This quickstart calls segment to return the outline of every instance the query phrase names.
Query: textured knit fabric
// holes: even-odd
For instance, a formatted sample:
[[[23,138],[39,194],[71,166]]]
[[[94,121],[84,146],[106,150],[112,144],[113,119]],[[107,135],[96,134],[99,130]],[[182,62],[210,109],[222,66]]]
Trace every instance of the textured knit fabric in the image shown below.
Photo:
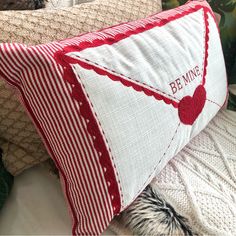
[[[122,22],[138,19],[157,12],[161,11],[161,5],[160,0],[121,0],[117,1],[111,0],[98,0],[91,3],[78,5],[70,8],[64,8],[60,10],[44,10],[32,11],[0,12],[0,42],[20,42],[28,45],[39,44],[74,36],[82,33],[96,30]],[[18,174],[25,169],[48,158],[48,156],[33,125],[18,101],[13,91],[9,89],[4,81],[0,79],[0,145],[2,145],[4,152],[4,164],[10,172],[14,175]]]

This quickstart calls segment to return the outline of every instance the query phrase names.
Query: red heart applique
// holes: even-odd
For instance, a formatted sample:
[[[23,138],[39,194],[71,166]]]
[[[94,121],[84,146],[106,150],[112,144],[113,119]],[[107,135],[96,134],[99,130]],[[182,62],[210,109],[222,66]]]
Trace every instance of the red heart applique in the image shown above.
[[[199,115],[202,111],[205,104],[206,98],[206,91],[204,87],[205,86],[199,85],[196,89],[192,97],[190,96],[186,96],[179,102],[178,111],[179,117],[182,123],[188,125],[192,125],[195,121]]]

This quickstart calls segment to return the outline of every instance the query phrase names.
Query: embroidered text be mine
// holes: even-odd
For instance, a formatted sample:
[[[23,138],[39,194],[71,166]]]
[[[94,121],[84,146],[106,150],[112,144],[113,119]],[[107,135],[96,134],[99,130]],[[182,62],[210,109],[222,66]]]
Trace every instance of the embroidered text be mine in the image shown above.
[[[175,80],[173,82],[169,83],[170,86],[173,94],[174,94],[178,91],[182,89],[186,86],[191,82],[201,75],[200,73],[199,66],[195,66],[195,67],[187,72],[183,75],[179,77]]]

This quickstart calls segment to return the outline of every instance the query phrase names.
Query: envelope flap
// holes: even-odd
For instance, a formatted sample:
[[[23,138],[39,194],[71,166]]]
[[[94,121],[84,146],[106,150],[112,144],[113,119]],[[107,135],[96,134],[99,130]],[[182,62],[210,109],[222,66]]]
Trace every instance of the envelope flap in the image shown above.
[[[197,86],[202,84],[205,55],[206,50],[205,46],[207,38],[206,31],[207,26],[206,21],[206,16],[203,9],[200,9],[190,15],[178,18],[163,25],[158,21],[153,24],[152,28],[134,34],[126,38],[118,40],[109,46],[104,40],[104,44],[84,49],[80,51],[77,50],[68,52],[67,55],[117,75],[122,77],[128,81],[145,86],[151,89],[157,90],[168,97],[172,97],[173,100],[181,100],[184,96],[188,95],[192,96]],[[193,27],[195,30],[188,30]],[[104,37],[108,37],[108,35],[105,34]]]

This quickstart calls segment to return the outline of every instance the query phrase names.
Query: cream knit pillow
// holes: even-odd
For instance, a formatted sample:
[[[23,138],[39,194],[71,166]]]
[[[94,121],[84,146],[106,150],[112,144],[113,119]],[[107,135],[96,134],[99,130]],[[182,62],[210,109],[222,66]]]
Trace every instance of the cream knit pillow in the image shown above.
[[[82,33],[96,30],[122,22],[138,19],[157,12],[161,10],[161,0],[121,0],[117,1],[111,0],[97,0],[93,2],[77,5],[70,8],[64,8],[60,10],[45,10],[32,11],[0,12],[0,42],[18,42],[30,45],[39,44],[74,36],[78,35]],[[47,153],[32,123],[16,98],[14,91],[7,86],[4,81],[0,79],[0,145],[3,149],[4,153],[3,157],[6,168],[14,175],[18,174],[25,169],[48,158]]]

